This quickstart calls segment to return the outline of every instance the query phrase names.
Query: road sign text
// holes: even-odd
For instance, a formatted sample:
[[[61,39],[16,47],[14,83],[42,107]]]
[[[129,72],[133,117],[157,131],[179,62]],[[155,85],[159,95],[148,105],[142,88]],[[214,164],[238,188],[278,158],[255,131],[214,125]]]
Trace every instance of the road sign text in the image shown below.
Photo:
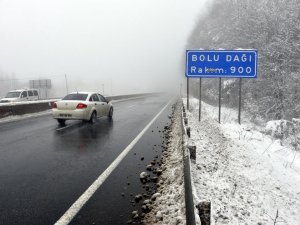
[[[253,50],[231,50],[233,51],[221,50],[208,51],[200,50],[187,50],[186,57],[186,77],[217,77],[248,78],[257,78],[257,51]]]

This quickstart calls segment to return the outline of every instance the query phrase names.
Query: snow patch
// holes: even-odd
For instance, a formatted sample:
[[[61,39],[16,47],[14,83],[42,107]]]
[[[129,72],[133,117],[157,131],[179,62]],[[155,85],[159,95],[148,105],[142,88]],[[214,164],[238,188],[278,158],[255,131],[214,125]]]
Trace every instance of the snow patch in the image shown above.
[[[197,147],[197,159],[196,164],[192,164],[192,173],[194,184],[199,201],[210,201],[212,206],[212,224],[273,224],[278,212],[277,224],[300,225],[300,157],[298,152],[288,146],[283,144],[280,140],[266,134],[263,129],[252,123],[246,115],[242,118],[243,126],[237,123],[237,111],[223,107],[221,124],[217,123],[218,112],[218,108],[202,103],[202,121],[198,122],[198,99],[190,99],[190,110],[187,115],[191,129],[191,142],[195,143]],[[279,122],[272,122],[267,126],[271,130],[277,126]]]
[[[21,115],[8,116],[0,119],[0,124],[3,123],[14,122],[19,121],[25,119],[33,118],[47,115],[51,115],[52,110],[50,110],[52,109],[40,112],[27,114]]]

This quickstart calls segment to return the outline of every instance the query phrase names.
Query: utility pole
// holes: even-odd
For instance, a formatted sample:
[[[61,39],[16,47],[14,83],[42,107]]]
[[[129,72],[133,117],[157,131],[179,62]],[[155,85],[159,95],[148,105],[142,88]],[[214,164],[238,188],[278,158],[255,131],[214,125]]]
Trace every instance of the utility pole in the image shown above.
[[[65,79],[66,87],[67,95],[69,92],[68,87],[67,76],[65,73]]]
[[[103,96],[104,94],[104,84],[102,84]]]
[[[182,83],[180,83],[180,97],[184,96],[182,94]]]
[[[112,83],[112,79],[110,79],[110,84],[111,94],[113,97],[113,92]]]

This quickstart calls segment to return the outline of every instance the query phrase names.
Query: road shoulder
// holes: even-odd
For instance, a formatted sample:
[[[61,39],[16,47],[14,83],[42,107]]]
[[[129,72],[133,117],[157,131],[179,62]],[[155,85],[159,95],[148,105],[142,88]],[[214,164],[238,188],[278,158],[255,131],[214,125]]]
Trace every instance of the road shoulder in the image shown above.
[[[184,195],[182,151],[182,136],[180,110],[179,104],[176,104],[174,112],[172,116],[172,122],[170,128],[170,132],[168,135],[167,149],[163,152],[162,160],[162,164],[161,168],[163,172],[158,182],[158,188],[154,198],[150,199],[151,207],[151,212],[146,214],[143,220],[143,224],[151,224],[155,225],[164,224],[185,224],[185,210]]]

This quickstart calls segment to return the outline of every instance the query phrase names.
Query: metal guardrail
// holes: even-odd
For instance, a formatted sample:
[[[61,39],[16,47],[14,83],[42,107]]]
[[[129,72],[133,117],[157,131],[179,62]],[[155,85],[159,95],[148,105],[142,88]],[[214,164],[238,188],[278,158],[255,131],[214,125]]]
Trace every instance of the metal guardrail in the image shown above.
[[[141,97],[152,95],[158,94],[160,93],[145,93],[141,94],[137,94],[123,95],[110,96],[106,96],[106,99],[110,101],[113,100],[119,100],[128,98]]]
[[[0,118],[3,118],[8,116],[17,115],[21,115],[39,112],[51,109],[51,105],[52,105],[54,101],[50,101],[48,102],[44,102],[25,104],[7,105],[0,106]]]
[[[23,103],[10,104],[6,104],[0,105],[0,119],[8,116],[21,115],[40,112],[43,111],[51,109],[52,107],[53,102],[57,101],[57,99],[52,99],[54,100],[45,101],[41,101],[35,102],[35,101]],[[142,94],[121,95],[115,96],[110,96],[106,97],[108,101],[115,100],[119,100],[129,98],[146,96],[158,94],[160,93],[144,93]]]
[[[194,206],[193,197],[192,186],[191,184],[190,163],[196,162],[196,145],[188,145],[187,141],[191,134],[191,130],[188,126],[188,120],[186,117],[186,112],[184,107],[183,100],[182,103],[183,111],[181,115],[182,137],[183,153],[184,171],[185,193],[186,211],[186,215],[187,225],[195,225],[195,207],[200,219],[202,225],[211,225],[211,201],[203,201]]]
[[[191,182],[190,163],[190,155],[189,151],[187,147],[187,143],[185,143],[186,135],[187,135],[184,126],[184,119],[183,114],[185,110],[183,102],[181,102],[182,107],[183,111],[181,114],[181,120],[182,136],[182,140],[183,160],[184,180],[185,197],[186,213],[186,224],[189,225],[196,225],[195,218],[194,206],[192,188]]]

